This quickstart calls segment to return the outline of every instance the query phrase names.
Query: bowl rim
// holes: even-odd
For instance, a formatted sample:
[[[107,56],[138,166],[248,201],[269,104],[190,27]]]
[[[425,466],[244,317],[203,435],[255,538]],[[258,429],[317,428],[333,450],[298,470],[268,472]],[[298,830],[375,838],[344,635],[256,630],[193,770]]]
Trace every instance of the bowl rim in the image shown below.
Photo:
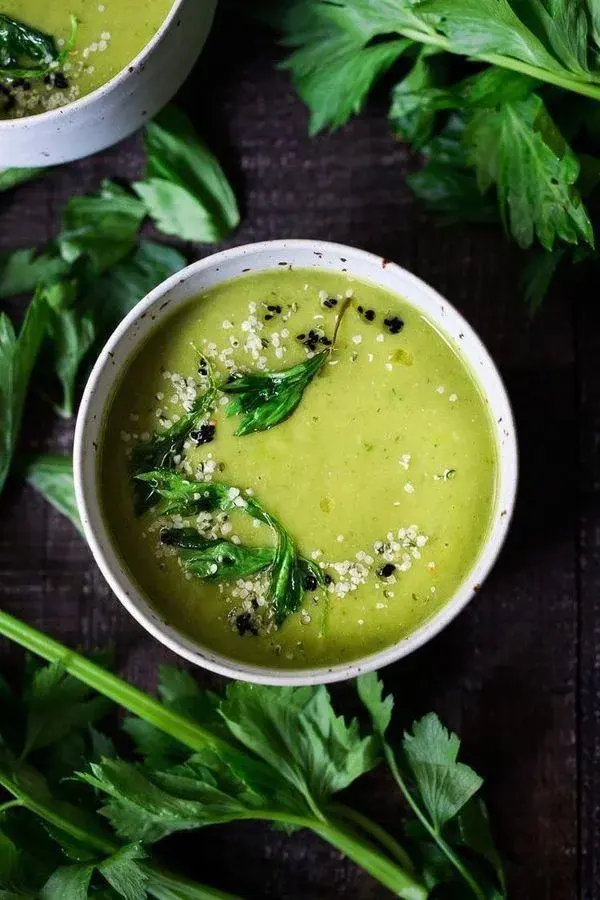
[[[470,602],[493,567],[504,544],[513,515],[518,485],[518,448],[513,411],[504,383],[494,362],[475,330],[446,299],[421,279],[402,267],[370,252],[334,242],[306,239],[282,239],[246,244],[209,255],[169,277],[141,300],[118,325],[97,359],[84,390],[76,422],[73,457],[76,500],[85,536],[98,566],[119,602],[155,639],[184,659],[219,675],[259,684],[276,685],[314,685],[346,680],[390,664],[410,654],[439,634]],[[263,665],[245,663],[202,645],[151,613],[151,604],[124,565],[118,578],[103,549],[107,545],[116,557],[109,530],[102,516],[95,483],[86,478],[84,460],[89,450],[84,441],[90,409],[95,400],[98,380],[109,370],[110,387],[100,401],[102,419],[113,394],[113,390],[132,352],[128,353],[120,365],[115,364],[113,350],[150,308],[157,306],[153,330],[172,312],[167,305],[158,303],[174,289],[210,269],[218,270],[224,263],[275,250],[284,252],[309,251],[316,255],[335,254],[347,261],[348,274],[352,275],[352,263],[361,258],[368,265],[386,268],[438,303],[442,311],[446,310],[474,345],[489,371],[497,398],[494,404],[482,384],[472,360],[465,351],[462,355],[482,393],[489,403],[492,420],[496,422],[495,409],[502,407],[502,429],[507,445],[498,437],[498,490],[492,523],[472,567],[454,593],[440,609],[408,635],[386,648],[349,662],[298,669],[278,669]],[[95,511],[101,533],[97,534],[90,521]],[[505,477],[507,493],[500,503],[500,488]],[[473,586],[471,576],[479,565],[478,583]],[[251,271],[270,271],[276,267],[271,265]],[[419,308],[418,303],[409,298],[408,303]],[[434,323],[445,334],[444,327]]]
[[[23,130],[34,127],[36,123],[51,123],[62,118],[67,114],[76,113],[99,100],[136,74],[139,68],[153,52],[169,29],[185,0],[172,0],[172,6],[159,28],[146,45],[120,70],[109,80],[91,92],[71,102],[52,110],[13,119],[0,119],[0,133]]]

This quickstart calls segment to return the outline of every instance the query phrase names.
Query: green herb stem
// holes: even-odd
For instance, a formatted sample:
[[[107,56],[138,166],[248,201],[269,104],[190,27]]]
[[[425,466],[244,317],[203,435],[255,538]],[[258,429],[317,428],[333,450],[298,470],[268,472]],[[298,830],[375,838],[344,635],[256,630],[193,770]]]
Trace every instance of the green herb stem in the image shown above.
[[[0,805],[0,816],[14,808],[22,808],[23,804],[22,800],[18,799],[14,799]]]
[[[18,803],[47,823],[55,827],[103,855],[113,855],[120,849],[120,845],[99,835],[92,834],[86,829],[78,826],[71,820],[61,815],[53,809],[29,796],[24,789],[0,771],[0,786],[13,796]]]
[[[478,900],[487,900],[488,895],[478,883],[453,850],[429,821],[413,798],[403,778],[398,766],[392,749],[384,742],[385,756],[391,771],[405,798],[416,816],[468,885]]]
[[[274,821],[309,829],[338,849],[396,895],[407,900],[426,900],[428,893],[427,889],[417,877],[380,853],[376,848],[360,839],[357,835],[331,820],[317,821],[307,817],[271,811],[266,811],[256,815],[249,815],[244,818]]]
[[[125,682],[79,654],[6,613],[0,610],[0,634],[50,662],[60,664],[65,671],[94,690],[153,725],[194,751],[205,749],[209,745],[230,749],[230,745],[196,723],[166,708],[157,700]]]
[[[195,900],[240,900],[236,896],[221,891],[160,870],[156,870],[147,866],[141,866],[149,874],[149,879],[145,885],[147,892],[160,899],[171,900],[178,896],[178,891],[183,887],[193,888]]]
[[[332,813],[336,814],[358,826],[367,833],[389,852],[407,871],[414,872],[414,867],[412,861],[407,853],[401,845],[383,828],[361,813],[341,803],[336,803],[329,806],[328,808]]]
[[[542,67],[499,54],[479,54],[468,58],[478,62],[483,62],[503,68],[518,72],[539,80],[594,99],[600,99],[600,85],[578,79],[571,75],[560,75]],[[405,28],[397,28],[396,31],[409,39],[419,43],[437,47],[445,51],[456,55],[458,51],[448,39],[434,32],[422,32],[417,29]]]

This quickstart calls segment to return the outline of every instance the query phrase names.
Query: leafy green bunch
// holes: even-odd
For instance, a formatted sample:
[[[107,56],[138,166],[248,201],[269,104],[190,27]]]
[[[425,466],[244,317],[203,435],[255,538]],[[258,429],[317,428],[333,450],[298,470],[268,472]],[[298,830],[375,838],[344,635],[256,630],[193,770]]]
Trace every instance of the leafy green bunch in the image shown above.
[[[336,847],[395,894],[408,900],[456,896],[498,900],[506,896],[502,866],[491,836],[486,810],[480,796],[481,778],[458,758],[460,743],[432,713],[414,724],[395,751],[388,739],[393,703],[375,674],[360,677],[356,688],[372,722],[368,730],[336,714],[326,687],[277,688],[235,683],[221,696],[203,690],[182,670],[162,669],[160,684],[161,702],[136,689],[99,666],[0,611],[0,633],[52,663],[29,677],[20,698],[3,683],[0,758],[0,837],[0,897],[39,896],[46,900],[80,900],[93,895],[141,900],[148,896],[173,900],[224,896],[164,870],[160,864],[160,841],[174,833],[242,820],[264,820],[291,831],[306,827]],[[386,759],[403,801],[395,836],[339,798],[340,793]],[[100,718],[110,711],[109,699],[133,714],[123,724],[137,749],[137,762],[124,758],[97,729]]]
[[[73,197],[63,210],[61,231],[44,250],[24,249],[0,256],[0,300],[33,291],[33,296],[18,333],[5,313],[0,313],[0,492],[7,477],[16,443],[26,397],[35,368],[39,373],[36,386],[62,416],[73,416],[77,387],[102,343],[126,313],[151,289],[187,264],[184,256],[175,249],[139,237],[143,223],[148,216],[162,232],[188,240],[209,242],[222,238],[240,222],[236,200],[218,162],[199,140],[185,115],[170,107],[146,128],[145,141],[148,160],[145,178],[129,188],[106,180],[97,194]],[[9,170],[0,176],[0,189],[7,189],[40,173],[35,170]]]
[[[596,0],[280,0],[267,16],[283,33],[283,43],[293,51],[284,64],[310,111],[310,133],[339,128],[360,110],[375,81],[399,60],[405,67],[392,92],[389,120],[391,131],[423,154],[425,166],[407,179],[415,193],[447,222],[500,222],[519,246],[532,252],[525,273],[526,296],[532,310],[538,307],[562,258],[577,260],[595,258],[593,211],[600,170],[600,5]]]

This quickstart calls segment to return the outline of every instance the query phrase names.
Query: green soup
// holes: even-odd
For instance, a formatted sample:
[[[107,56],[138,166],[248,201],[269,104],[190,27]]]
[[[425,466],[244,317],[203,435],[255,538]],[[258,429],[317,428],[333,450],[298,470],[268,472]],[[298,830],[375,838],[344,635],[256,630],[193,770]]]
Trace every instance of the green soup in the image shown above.
[[[389,647],[432,617],[450,598],[472,569],[489,529],[495,503],[497,451],[487,404],[455,346],[413,306],[382,289],[336,273],[280,270],[239,278],[211,289],[162,324],[132,360],[115,393],[105,424],[100,456],[100,480],[104,512],[118,552],[152,605],[170,624],[214,650],[248,663],[297,668],[337,664]],[[181,420],[206,389],[207,358],[220,385],[234,372],[279,372],[325,351],[329,354],[289,418],[268,430],[236,437],[241,415],[227,416],[229,397],[218,392],[216,402],[169,464],[188,480],[198,481],[196,498],[202,497],[203,487],[224,483],[239,493],[241,509],[164,514],[164,502],[136,517],[133,507],[131,469],[137,446]],[[242,499],[259,501],[289,532],[301,554],[322,572],[328,584],[315,586],[315,579],[307,575],[299,608],[278,625],[270,605],[272,568],[250,577],[214,583],[185,569],[180,550],[164,538],[176,529],[245,547],[273,548],[274,531],[243,507]],[[336,321],[349,296],[333,351],[329,348]]]
[[[146,45],[158,30],[172,7],[174,0],[0,0],[0,13],[41,32],[54,39],[58,52],[66,55],[43,77],[0,77],[0,118],[11,118],[37,114],[66,105],[93,91],[110,80],[129,64]],[[66,54],[65,49],[72,33],[71,16],[77,20],[73,48]],[[17,64],[25,69],[32,61],[20,55]]]

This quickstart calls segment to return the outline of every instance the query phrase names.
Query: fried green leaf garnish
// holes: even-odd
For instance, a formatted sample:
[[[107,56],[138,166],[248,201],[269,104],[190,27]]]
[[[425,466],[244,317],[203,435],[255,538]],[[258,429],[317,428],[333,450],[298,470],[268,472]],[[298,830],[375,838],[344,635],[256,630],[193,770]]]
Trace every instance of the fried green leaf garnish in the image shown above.
[[[228,416],[241,415],[242,419],[236,432],[236,436],[244,436],[255,432],[268,430],[286,420],[299,406],[306,390],[316,376],[330,359],[335,347],[337,337],[342,320],[350,304],[350,299],[346,299],[337,316],[333,336],[327,349],[286,370],[264,373],[232,374],[222,387],[223,392],[234,396],[225,409]]]
[[[235,434],[241,436],[255,432],[268,430],[284,421],[296,410],[302,400],[305,390],[330,357],[329,351],[325,350],[297,365],[283,371],[260,374],[252,373],[241,375],[232,375],[222,388],[225,392],[233,396],[226,409],[227,416],[243,415],[241,422]]]
[[[239,569],[268,570],[270,580],[267,602],[273,611],[276,624],[281,625],[288,616],[299,609],[305,591],[325,586],[327,579],[322,569],[315,563],[300,556],[293,538],[256,498],[242,493],[239,488],[218,482],[204,483],[189,480],[172,470],[162,469],[140,474],[136,477],[150,492],[155,501],[160,497],[167,501],[164,513],[191,516],[203,511],[243,512],[269,526],[275,533],[277,540],[276,548],[258,551],[237,544],[236,551],[228,549],[228,541],[208,542],[204,548],[195,550],[188,545],[197,541],[199,548],[203,540],[199,535],[197,540],[186,528],[178,539],[177,529],[168,529],[167,540],[183,548],[182,560],[185,568],[191,571],[190,562],[198,568],[197,574],[215,580],[233,580],[244,576],[234,574]],[[231,559],[230,564],[224,560],[226,556]]]
[[[223,539],[208,540],[204,538],[193,528],[163,529],[160,536],[161,543],[179,548],[179,556],[184,570],[190,572],[198,577],[211,582],[232,581],[242,578],[248,578],[271,566],[275,557],[275,548],[249,547]]]
[[[207,390],[193,402],[192,409],[164,431],[154,433],[149,440],[138,442],[134,448],[131,459],[130,472],[133,482],[135,513],[139,516],[155,505],[159,498],[151,481],[140,477],[150,471],[174,468],[184,453],[186,443],[211,411],[216,400],[217,392],[211,377]]]
[[[52,36],[0,12],[0,81],[7,79],[41,78],[64,61],[74,45],[77,31],[77,20],[71,15],[71,36],[60,51],[56,39]]]

